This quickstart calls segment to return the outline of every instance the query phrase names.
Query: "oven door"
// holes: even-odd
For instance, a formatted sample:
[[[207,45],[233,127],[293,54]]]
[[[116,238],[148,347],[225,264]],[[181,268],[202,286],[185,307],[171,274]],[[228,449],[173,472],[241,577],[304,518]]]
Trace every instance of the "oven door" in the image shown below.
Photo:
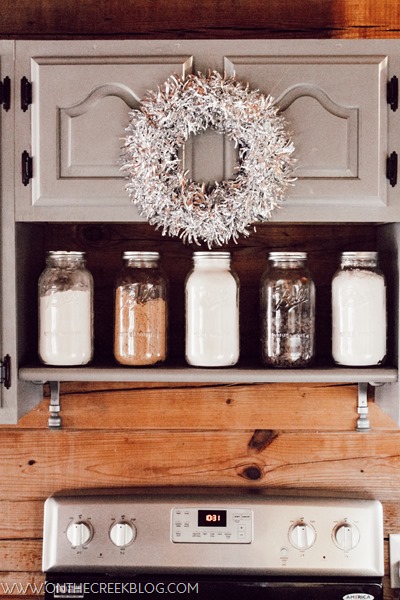
[[[356,578],[346,579],[332,579],[314,578],[310,580],[289,578],[281,579],[252,577],[220,576],[171,576],[161,575],[119,576],[103,574],[49,573],[46,578],[45,591],[45,600],[97,600],[104,597],[122,600],[129,597],[145,598],[149,597],[156,598],[166,594],[179,599],[204,600],[371,600],[383,600],[383,588],[381,579],[360,579]]]

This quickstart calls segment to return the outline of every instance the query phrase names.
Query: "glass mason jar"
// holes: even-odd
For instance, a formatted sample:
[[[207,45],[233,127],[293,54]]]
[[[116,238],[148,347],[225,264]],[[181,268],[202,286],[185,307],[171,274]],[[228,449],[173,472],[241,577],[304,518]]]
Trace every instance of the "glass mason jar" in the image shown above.
[[[39,356],[43,363],[50,365],[66,366],[85,365],[93,358],[93,277],[86,267],[85,253],[72,251],[50,251],[47,256],[45,269],[41,275],[38,283],[39,325]]]
[[[268,256],[269,266],[262,276],[260,286],[261,354],[262,362],[267,365],[275,367],[306,367],[314,360],[315,346],[315,286],[306,264],[307,256],[306,252],[270,252]]]
[[[332,281],[332,351],[333,359],[337,364],[351,366],[368,366],[381,364],[386,356],[387,344],[386,286],[384,276],[378,266],[378,252],[342,252],[340,267],[335,274]]]
[[[229,252],[193,252],[193,268],[186,278],[185,289],[186,329],[185,343],[186,349],[186,360],[190,365],[208,367],[232,366],[239,360],[239,283],[237,275],[230,268],[231,257]]]
[[[154,365],[165,361],[167,356],[168,297],[168,281],[160,266],[160,254],[156,252],[129,251],[122,254],[123,267],[116,280],[115,287],[114,356],[117,362],[123,365],[136,366]]]

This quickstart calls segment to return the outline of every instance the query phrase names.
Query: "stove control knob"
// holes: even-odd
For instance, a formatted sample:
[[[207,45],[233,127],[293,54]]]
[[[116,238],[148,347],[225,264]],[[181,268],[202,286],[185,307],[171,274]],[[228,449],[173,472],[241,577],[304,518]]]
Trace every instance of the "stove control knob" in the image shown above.
[[[336,545],[343,551],[347,552],[355,548],[358,544],[360,540],[360,533],[357,527],[353,524],[346,522],[342,522],[337,525],[333,531],[333,538]]]
[[[109,532],[109,536],[113,544],[118,547],[125,547],[131,544],[135,540],[136,536],[136,527],[131,523],[124,521],[120,521],[122,522],[117,522],[112,525]]]
[[[85,521],[72,521],[68,526],[66,532],[67,538],[71,544],[72,547],[76,547],[81,546],[88,544],[91,540],[93,536],[93,530],[91,524]]]
[[[314,544],[316,537],[316,532],[313,526],[302,521],[298,521],[292,525],[289,531],[289,540],[292,545],[299,550],[303,551],[309,548]]]

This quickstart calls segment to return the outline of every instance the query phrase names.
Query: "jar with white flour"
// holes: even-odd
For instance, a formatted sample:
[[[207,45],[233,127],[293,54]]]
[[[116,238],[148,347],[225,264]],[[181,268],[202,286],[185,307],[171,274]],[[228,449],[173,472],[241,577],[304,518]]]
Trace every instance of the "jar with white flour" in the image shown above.
[[[386,356],[387,346],[386,286],[384,276],[378,266],[378,252],[343,252],[341,256],[341,264],[332,281],[332,352],[333,358],[337,364],[347,366],[371,366],[381,364]]]
[[[186,280],[185,288],[186,330],[185,342],[186,348],[186,360],[191,366],[216,367],[230,366],[236,364],[239,358],[239,283],[237,275],[231,269],[230,264],[231,258],[229,252],[194,252],[193,257],[193,268]]]
[[[46,260],[46,267],[39,279],[38,285],[39,307],[39,356],[42,362],[48,365],[67,366],[85,365],[92,359],[93,353],[93,277],[86,267],[85,252],[49,251]]]

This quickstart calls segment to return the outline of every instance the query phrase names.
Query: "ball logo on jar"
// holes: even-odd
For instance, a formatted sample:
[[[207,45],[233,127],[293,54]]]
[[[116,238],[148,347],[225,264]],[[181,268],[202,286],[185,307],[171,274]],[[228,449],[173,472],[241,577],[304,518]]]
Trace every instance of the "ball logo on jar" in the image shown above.
[[[159,294],[156,286],[152,284],[132,284],[132,283],[127,286],[121,285],[120,287],[124,297],[122,298],[123,306],[129,308],[138,303],[144,304],[149,301],[157,298]]]
[[[285,310],[289,311],[299,305],[309,301],[309,290],[308,288],[293,286],[288,286],[284,284],[279,284],[273,287],[274,311]]]

